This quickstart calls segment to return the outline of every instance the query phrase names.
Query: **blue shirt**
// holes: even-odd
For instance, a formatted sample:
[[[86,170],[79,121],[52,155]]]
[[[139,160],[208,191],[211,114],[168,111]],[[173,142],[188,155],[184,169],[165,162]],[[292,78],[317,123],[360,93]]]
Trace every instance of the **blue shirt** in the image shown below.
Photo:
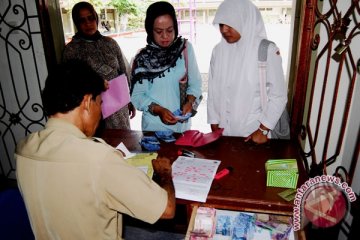
[[[131,101],[138,110],[143,112],[142,119],[142,131],[158,131],[171,130],[175,132],[183,132],[190,129],[191,125],[190,119],[186,122],[179,122],[174,125],[167,125],[162,122],[159,116],[152,115],[148,110],[148,106],[153,102],[167,109],[172,112],[180,108],[180,98],[179,81],[184,78],[186,71],[184,56],[182,52],[182,57],[177,59],[175,67],[170,68],[170,69],[164,72],[165,76],[155,78],[152,83],[148,80],[143,80],[142,83],[138,82],[134,85],[133,91],[131,97]],[[192,44],[187,41],[188,67],[188,84],[187,95],[194,95],[198,100],[202,93],[201,88],[201,76],[198,67]]]

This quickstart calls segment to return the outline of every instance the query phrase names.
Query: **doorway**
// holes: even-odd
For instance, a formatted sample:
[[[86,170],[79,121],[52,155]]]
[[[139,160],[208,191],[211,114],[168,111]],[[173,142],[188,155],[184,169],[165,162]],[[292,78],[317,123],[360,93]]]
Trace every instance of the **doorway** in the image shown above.
[[[221,1],[215,1],[207,0],[194,4],[194,0],[173,0],[172,3],[177,11],[179,24],[179,34],[190,40],[193,44],[203,82],[202,86],[203,94],[203,100],[199,106],[197,115],[192,118],[192,129],[196,129],[202,132],[206,133],[211,131],[210,126],[207,122],[207,83],[210,60],[213,47],[220,41],[221,37],[219,32],[212,23],[217,8]],[[254,1],[261,13],[265,23],[268,39],[276,43],[280,50],[283,61],[283,69],[286,76],[288,71],[290,47],[290,41],[293,10],[293,0],[285,0],[280,3],[264,1]],[[116,16],[116,11],[112,10],[108,7],[104,9],[99,9],[99,16],[105,19],[113,19],[112,23],[113,31],[104,31],[101,33],[112,37],[117,41],[128,61],[131,62],[138,50],[146,45],[146,34],[143,27],[133,28],[129,27],[123,28],[116,27]],[[62,10],[62,15],[64,30],[65,42],[70,41],[69,37],[73,35],[74,28],[69,26],[71,12],[69,9],[66,11]],[[130,120],[132,130],[141,130],[141,119],[142,113],[137,111],[135,118]],[[181,5],[186,7],[177,7]],[[192,28],[191,32],[187,31]]]

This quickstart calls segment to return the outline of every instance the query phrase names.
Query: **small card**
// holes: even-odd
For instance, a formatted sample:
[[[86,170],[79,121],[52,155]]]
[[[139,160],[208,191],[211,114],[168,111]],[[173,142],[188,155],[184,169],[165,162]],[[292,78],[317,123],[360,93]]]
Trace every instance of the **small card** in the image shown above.
[[[281,192],[277,194],[285,200],[289,202],[295,199],[296,191],[296,189],[288,189],[282,192]]]
[[[126,147],[122,141],[116,148],[116,149],[120,150],[123,154],[124,155],[124,159],[127,159],[132,157],[136,155],[136,154],[130,152]]]
[[[140,141],[143,141],[147,143],[154,144],[160,144],[160,143],[156,137],[154,136],[143,136],[142,140]]]
[[[179,120],[181,121],[185,121],[189,119],[190,118],[192,114],[191,113],[187,113],[184,115],[182,115],[182,111],[179,109],[177,109],[177,110],[173,112],[174,116]]]
[[[175,137],[173,135],[173,131],[169,130],[167,131],[156,131],[155,134],[157,138],[165,142],[172,142],[176,141]]]
[[[160,143],[156,137],[154,136],[143,136],[143,137],[140,142],[141,146],[145,149],[149,151],[158,151],[160,148]]]

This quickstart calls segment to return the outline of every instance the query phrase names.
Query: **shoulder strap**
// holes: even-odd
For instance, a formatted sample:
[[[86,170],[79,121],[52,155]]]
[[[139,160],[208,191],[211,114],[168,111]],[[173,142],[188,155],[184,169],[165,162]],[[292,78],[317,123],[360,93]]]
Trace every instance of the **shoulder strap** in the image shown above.
[[[260,94],[261,106],[263,110],[266,108],[267,101],[268,101],[267,97],[266,82],[266,77],[267,57],[268,49],[269,45],[274,42],[272,42],[266,39],[262,39],[260,42],[258,50],[258,64],[259,72],[260,90]]]
[[[185,63],[185,73],[183,77],[180,81],[180,83],[187,83],[188,69],[188,57],[187,44],[187,40],[185,40],[185,46],[183,50],[184,59]]]
[[[188,59],[187,44],[187,40],[185,40],[185,46],[183,50],[184,59],[185,63],[185,73],[181,80],[180,78],[179,84],[180,94],[180,108],[182,111],[182,106],[186,103],[186,99],[188,84]]]
[[[266,39],[262,39],[259,46],[258,53],[258,61],[265,62],[267,61],[267,58],[268,48],[271,43],[273,43],[273,42]]]
[[[184,51],[184,58],[185,62],[186,74],[187,76],[188,70],[188,54],[187,43],[188,45],[187,40],[184,41],[186,41],[185,43],[185,47],[183,51]]]

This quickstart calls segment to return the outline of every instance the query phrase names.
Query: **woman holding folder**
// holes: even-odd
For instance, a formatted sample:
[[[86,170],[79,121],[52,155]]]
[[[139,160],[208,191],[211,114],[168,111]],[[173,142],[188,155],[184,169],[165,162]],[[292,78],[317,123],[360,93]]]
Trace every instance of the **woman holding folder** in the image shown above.
[[[75,4],[72,10],[72,19],[78,31],[73,37],[71,41],[65,47],[63,54],[63,60],[66,61],[73,59],[83,60],[88,64],[105,80],[109,82],[109,86],[115,85],[128,87],[126,89],[122,89],[116,94],[120,95],[127,94],[127,96],[119,96],[123,99],[129,99],[122,108],[118,104],[118,109],[109,116],[103,116],[105,119],[105,128],[130,129],[129,117],[134,118],[136,111],[130,100],[129,89],[129,73],[130,69],[129,64],[116,41],[110,37],[104,36],[98,31],[98,15],[92,5],[87,2],[80,2]],[[121,82],[126,80],[126,84]]]

